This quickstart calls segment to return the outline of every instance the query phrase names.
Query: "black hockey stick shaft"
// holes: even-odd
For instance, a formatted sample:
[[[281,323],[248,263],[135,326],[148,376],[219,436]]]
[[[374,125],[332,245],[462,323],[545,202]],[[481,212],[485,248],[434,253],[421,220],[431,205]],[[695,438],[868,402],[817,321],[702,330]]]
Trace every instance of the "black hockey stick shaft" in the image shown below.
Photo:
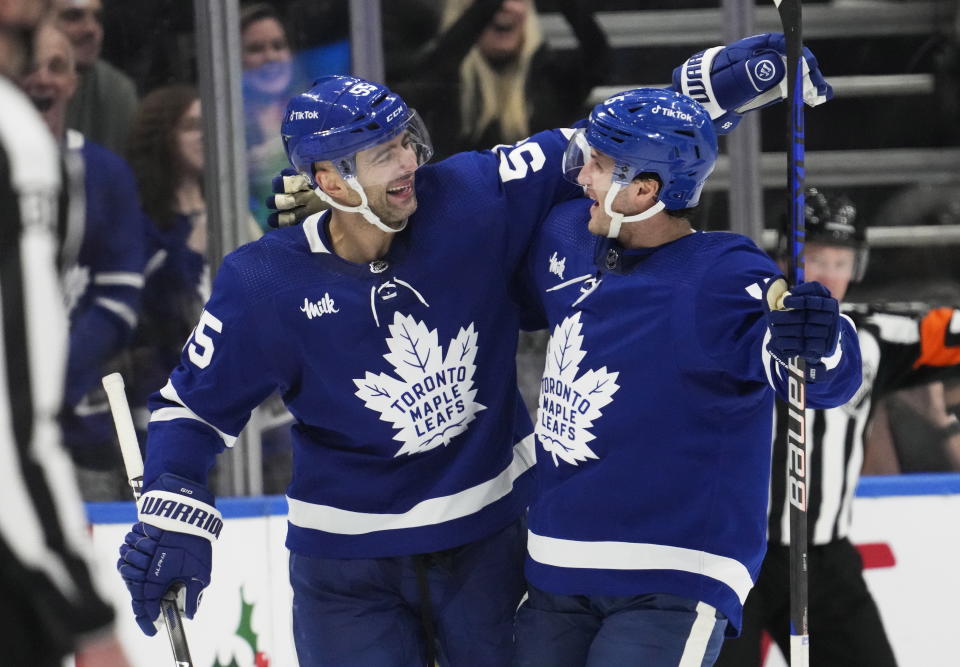
[[[136,503],[142,491],[143,463],[130,410],[126,398],[122,376],[118,373],[113,373],[101,379],[107,394],[129,483]],[[175,667],[193,667],[181,616],[177,602],[175,589],[169,589],[161,601],[161,612],[173,655]]]
[[[790,511],[790,612],[791,632],[790,667],[809,667],[807,507],[808,493],[805,378],[806,364],[804,359],[797,357],[790,360],[788,381],[787,476]],[[788,98],[787,145],[788,162],[787,175],[790,245],[789,271],[792,284],[797,285],[804,281],[805,206],[804,197],[804,119],[802,37],[802,0],[774,0],[780,16],[786,43]]]

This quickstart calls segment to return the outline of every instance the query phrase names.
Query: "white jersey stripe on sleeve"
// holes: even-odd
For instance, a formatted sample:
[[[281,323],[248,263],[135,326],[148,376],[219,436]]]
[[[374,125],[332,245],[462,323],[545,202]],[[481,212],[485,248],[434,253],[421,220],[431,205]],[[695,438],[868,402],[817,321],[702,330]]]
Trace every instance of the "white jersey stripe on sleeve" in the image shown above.
[[[767,346],[772,336],[768,326],[761,347],[761,357],[763,366],[769,386],[775,390],[778,389],[771,372],[772,368],[777,369],[778,373],[780,368],[779,364],[774,360],[767,348]]]
[[[162,249],[156,252],[147,262],[143,274],[145,278],[146,278],[153,274],[156,270],[160,268],[166,260],[168,254],[166,250]]]
[[[111,312],[120,318],[132,329],[136,326],[138,317],[136,312],[127,305],[119,301],[102,297],[95,298],[95,304]]]
[[[93,282],[96,285],[109,286],[127,286],[141,289],[144,285],[144,279],[142,274],[134,272],[101,272],[94,275]]]
[[[231,448],[235,443],[238,437],[227,434],[200,417],[186,406],[181,399],[169,379],[160,392],[161,396],[171,402],[178,404],[182,407],[170,407],[157,409],[151,414],[150,421],[154,422],[171,421],[177,419],[190,419],[204,424],[213,430],[224,442],[227,448]]]
[[[842,352],[843,332],[841,328],[836,348],[829,357],[821,358],[827,370],[831,370],[837,367],[842,359]],[[856,331],[856,327],[851,318],[845,314],[841,314],[842,319],[843,317]]]

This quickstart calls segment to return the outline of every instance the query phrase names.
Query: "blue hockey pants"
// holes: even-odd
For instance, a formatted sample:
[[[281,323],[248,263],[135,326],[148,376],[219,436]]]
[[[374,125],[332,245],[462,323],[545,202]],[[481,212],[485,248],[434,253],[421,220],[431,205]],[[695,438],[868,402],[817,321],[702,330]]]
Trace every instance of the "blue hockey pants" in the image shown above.
[[[515,667],[710,667],[716,659],[722,643],[727,622],[723,615],[707,604],[672,595],[656,594],[625,597],[555,595],[530,586],[528,599],[519,608],[516,621],[517,649]]]
[[[524,591],[523,567],[526,545],[526,527],[519,520],[486,539],[433,554],[367,559],[332,559],[290,554],[290,578],[293,589],[293,635],[301,667],[423,667],[426,660],[426,643],[417,570],[419,561],[429,590],[431,623],[436,639],[436,656],[441,667],[507,667],[513,660],[513,618]]]

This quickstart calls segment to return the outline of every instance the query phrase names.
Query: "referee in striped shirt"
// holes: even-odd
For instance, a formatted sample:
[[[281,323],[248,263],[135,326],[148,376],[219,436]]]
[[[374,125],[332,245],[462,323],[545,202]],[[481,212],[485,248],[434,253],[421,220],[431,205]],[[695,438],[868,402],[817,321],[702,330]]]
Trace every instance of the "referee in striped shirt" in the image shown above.
[[[951,308],[940,308],[912,316],[867,307],[843,309],[857,324],[863,361],[863,381],[860,390],[847,405],[829,410],[806,410],[810,481],[808,502],[810,658],[811,667],[891,667],[897,664],[876,605],[864,581],[862,560],[849,539],[853,498],[863,461],[863,439],[873,400],[890,391],[935,380],[946,372],[960,372],[960,334],[949,332],[960,329],[960,314]],[[768,631],[785,656],[789,654],[789,504],[786,500],[786,405],[778,401],[774,439],[767,552],[758,581],[746,600],[742,636],[725,641],[716,667],[758,667],[761,663],[761,631]],[[861,279],[865,271],[868,252],[864,222],[857,219],[855,206],[844,196],[827,196],[812,187],[806,192],[805,278],[821,282],[841,302],[850,283]]]
[[[66,654],[81,648],[90,664],[106,667],[127,665],[110,631],[114,613],[94,587],[87,558],[91,550],[87,524],[68,457],[63,450],[56,415],[62,403],[66,350],[67,322],[57,274],[57,200],[61,185],[61,171],[55,141],[29,101],[11,81],[23,72],[33,29],[48,8],[46,0],[0,0],[0,308],[4,322],[0,334],[0,664],[14,666],[59,667]]]

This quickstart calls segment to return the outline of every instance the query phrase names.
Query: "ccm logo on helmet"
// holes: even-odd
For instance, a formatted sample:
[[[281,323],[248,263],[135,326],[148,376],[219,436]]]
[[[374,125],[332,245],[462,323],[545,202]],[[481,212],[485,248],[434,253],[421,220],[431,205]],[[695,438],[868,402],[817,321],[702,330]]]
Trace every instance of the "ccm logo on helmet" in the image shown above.
[[[389,114],[386,118],[385,122],[388,123],[394,119],[396,117],[404,110],[401,106],[394,111]]]
[[[691,114],[658,105],[655,105],[649,109],[652,114],[657,114],[664,115],[670,118],[674,118],[685,121],[691,122],[694,120]]]
[[[292,110],[290,113],[289,120],[298,120],[315,119],[319,119],[319,113],[316,111],[298,111]]]

